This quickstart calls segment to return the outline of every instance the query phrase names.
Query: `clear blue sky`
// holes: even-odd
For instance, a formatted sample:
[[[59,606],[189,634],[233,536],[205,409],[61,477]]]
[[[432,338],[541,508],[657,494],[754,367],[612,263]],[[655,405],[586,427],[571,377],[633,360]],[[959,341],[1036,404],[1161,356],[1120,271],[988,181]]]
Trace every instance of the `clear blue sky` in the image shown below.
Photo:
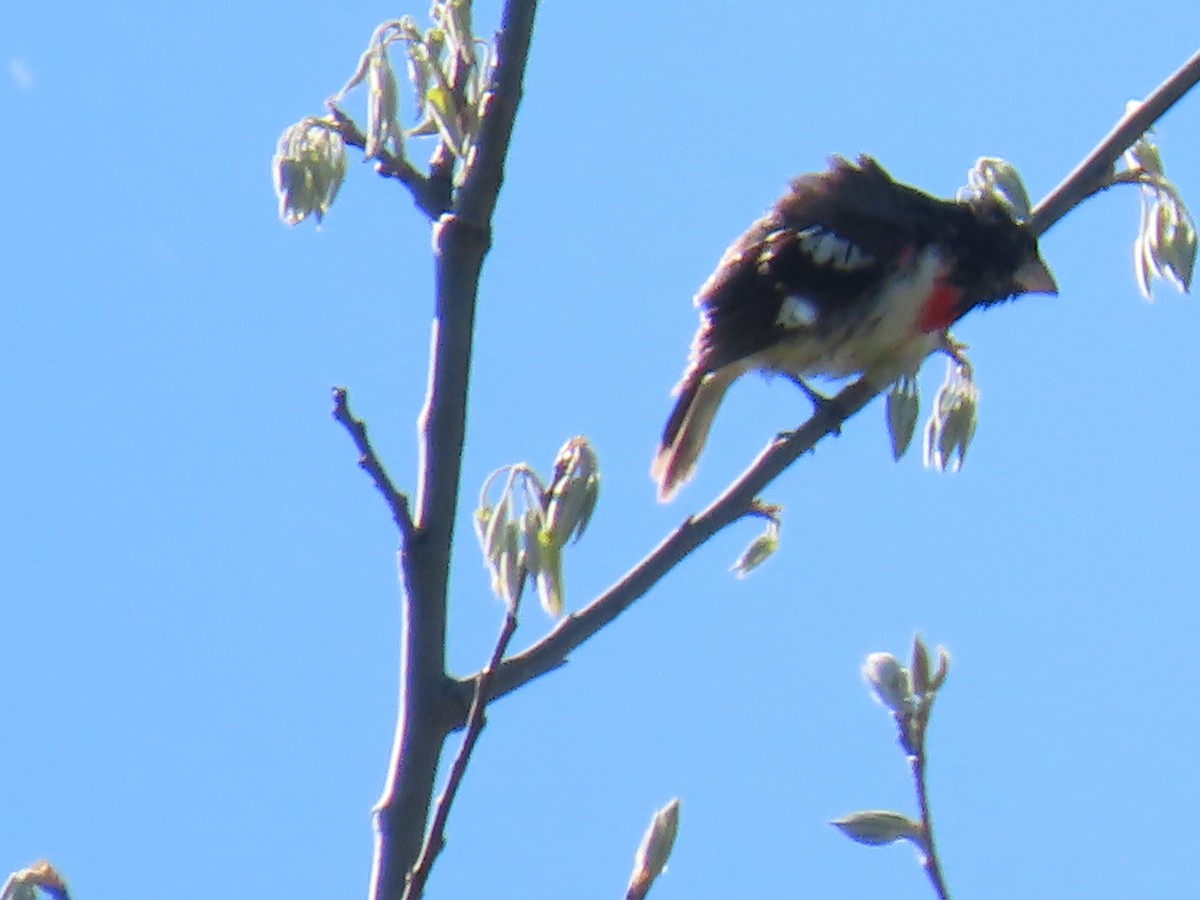
[[[0,454],[0,615],[5,647],[0,689],[0,874],[46,856],[62,868],[80,899],[361,896],[370,855],[369,809],[380,789],[394,721],[398,612],[393,529],[346,436],[328,417],[330,386],[346,385],[401,486],[412,486],[430,307],[429,231],[400,188],[357,164],[323,230],[279,224],[267,169],[278,133],[342,86],[378,21],[426,7],[376,3],[6,4],[0,15],[0,110],[4,116],[0,376],[6,392]],[[1195,386],[1200,307],[1162,286],[1153,305],[1138,298],[1130,261],[1138,197],[1129,189],[1096,199],[1053,230],[1042,246],[1063,290],[970,317],[957,333],[971,343],[983,393],[982,422],[965,471],[954,478],[891,462],[878,405],[778,480],[766,497],[787,507],[781,553],[746,582],[725,571],[757,529],[748,523],[716,538],[559,671],[494,707],[430,887],[429,897],[620,897],[637,841],[654,808],[682,796],[682,834],[657,897],[930,897],[911,849],[856,847],[825,823],[856,808],[914,808],[904,762],[857,672],[868,651],[906,649],[916,629],[956,657],[931,730],[931,786],[949,882],[964,898],[1189,896],[1195,892],[1197,554],[1200,442]],[[1194,51],[1200,15],[1192,0],[1153,5],[1009,2],[1000,14],[955,4],[649,3],[544,4],[480,307],[463,511],[489,470],[522,459],[545,469],[565,438],[586,432],[602,456],[605,490],[590,532],[567,558],[568,605],[578,609],[741,470],[772,434],[801,420],[806,404],[790,385],[746,378],[731,394],[697,478],[670,507],[656,504],[646,470],[696,321],[689,299],[725,247],[796,173],[822,166],[827,153],[872,152],[900,179],[949,195],[978,155],[1003,155],[1019,167],[1035,199],[1053,187],[1124,111]],[[466,520],[453,573],[451,663],[464,674],[484,661],[501,620]],[[1167,171],[1200,209],[1200,94],[1159,124]],[[534,641],[550,624],[531,604],[517,643]],[[926,369],[927,397],[943,374],[938,360]]]

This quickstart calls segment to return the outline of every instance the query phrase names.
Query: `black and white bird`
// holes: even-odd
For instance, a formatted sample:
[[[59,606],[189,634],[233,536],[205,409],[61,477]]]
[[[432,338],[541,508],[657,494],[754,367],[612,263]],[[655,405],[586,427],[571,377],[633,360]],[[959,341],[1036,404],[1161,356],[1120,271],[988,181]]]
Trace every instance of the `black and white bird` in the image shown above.
[[[1023,293],[1057,293],[1056,282],[1038,252],[1036,236],[989,196],[954,202],[937,198],[896,181],[873,159],[862,155],[855,163],[835,156],[827,170],[798,177],[784,196],[731,245],[694,299],[701,316],[687,366],[673,393],[677,398],[651,469],[661,501],[669,501],[692,474],[724,394],[739,375],[756,370],[799,378],[865,373],[882,364],[915,363],[943,343],[946,329],[976,306],[992,304]]]

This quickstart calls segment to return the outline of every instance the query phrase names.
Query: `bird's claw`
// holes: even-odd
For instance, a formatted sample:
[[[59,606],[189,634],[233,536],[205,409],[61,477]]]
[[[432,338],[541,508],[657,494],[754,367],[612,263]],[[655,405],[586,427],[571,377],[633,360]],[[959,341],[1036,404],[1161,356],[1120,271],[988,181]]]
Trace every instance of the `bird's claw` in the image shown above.
[[[797,386],[813,404],[814,410],[813,417],[824,416],[835,424],[831,432],[836,436],[841,434],[841,423],[846,417],[845,411],[835,398],[828,397],[814,390],[800,377],[790,373],[785,373],[787,378]]]

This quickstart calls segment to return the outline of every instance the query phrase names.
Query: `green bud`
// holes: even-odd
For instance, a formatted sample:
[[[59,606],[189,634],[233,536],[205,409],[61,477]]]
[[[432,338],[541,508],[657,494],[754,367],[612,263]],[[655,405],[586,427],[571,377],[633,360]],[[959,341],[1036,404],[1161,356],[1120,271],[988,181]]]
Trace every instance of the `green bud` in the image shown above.
[[[561,547],[550,542],[544,530],[541,534],[539,552],[539,568],[534,574],[535,582],[541,606],[548,615],[557,618],[562,615],[565,603],[565,594],[563,576],[563,564]]]
[[[1186,293],[1189,289],[1196,255],[1196,231],[1186,208],[1177,196],[1169,194],[1159,196],[1155,218],[1155,260],[1161,276],[1172,282],[1181,291]]]
[[[346,172],[345,144],[340,134],[330,121],[310,117],[288,127],[282,134],[272,161],[274,187],[279,200],[279,216],[287,225],[296,225],[312,214],[319,223],[331,206],[344,180]]]
[[[504,548],[505,532],[512,519],[512,502],[510,494],[506,491],[499,504],[492,512],[484,532],[482,547],[486,560],[493,565],[497,563]]]
[[[872,846],[881,846],[890,844],[898,840],[906,839],[922,846],[924,833],[920,824],[899,813],[883,810],[870,810],[857,812],[830,822],[853,840],[861,844]]]
[[[952,362],[945,381],[939,389],[930,418],[926,425],[924,455],[925,466],[944,471],[960,471],[977,426],[979,393],[968,366]]]
[[[1018,171],[1004,159],[983,157],[978,160],[968,174],[968,185],[959,191],[959,199],[970,201],[988,199],[1000,205],[1014,220],[1021,221],[1028,218],[1031,208],[1029,197]]]
[[[888,429],[894,459],[898,461],[908,449],[914,433],[920,407],[919,390],[918,382],[914,376],[904,376],[893,383],[886,399],[886,413]]]
[[[540,534],[543,528],[543,517],[540,509],[531,507],[526,509],[521,525],[522,566],[534,578],[542,567]]]
[[[1135,171],[1140,170],[1152,176],[1163,176],[1165,171],[1160,152],[1157,146],[1151,139],[1152,129],[1148,129],[1124,152],[1124,160],[1129,169]],[[1130,101],[1126,106],[1127,115],[1133,112],[1142,105],[1139,101]]]
[[[367,159],[379,158],[389,151],[398,156],[403,155],[403,134],[399,122],[398,111],[399,105],[396,78],[388,55],[386,43],[380,43],[371,58],[368,70],[368,92],[366,142],[363,153]]]
[[[626,895],[627,900],[638,900],[645,897],[651,886],[665,869],[678,833],[680,800],[676,797],[655,814],[636,852],[634,864]]]
[[[737,579],[744,579],[752,571],[773,555],[779,547],[779,526],[771,521],[763,533],[756,537],[747,547],[734,563],[731,569]]]
[[[930,680],[928,689],[928,693],[933,694],[937,692],[945,682],[948,675],[950,663],[950,653],[943,647],[939,646],[937,649],[939,660],[938,668]]]
[[[929,654],[926,645],[918,633],[914,638],[910,669],[915,695],[922,696],[928,692],[931,679]]]
[[[525,578],[525,571],[522,565],[522,556],[520,550],[520,526],[515,521],[508,521],[503,530],[502,548],[498,554],[497,567],[499,587],[498,595],[504,600],[510,609],[514,609],[522,592]]]
[[[868,655],[862,670],[863,677],[868,683],[878,702],[900,716],[909,713],[914,709],[915,701],[910,674],[891,653],[877,652]]]
[[[600,476],[597,456],[585,437],[579,436],[568,441],[558,453],[546,500],[546,530],[550,541],[560,547],[573,537],[577,541],[586,529],[597,502],[600,486]]]

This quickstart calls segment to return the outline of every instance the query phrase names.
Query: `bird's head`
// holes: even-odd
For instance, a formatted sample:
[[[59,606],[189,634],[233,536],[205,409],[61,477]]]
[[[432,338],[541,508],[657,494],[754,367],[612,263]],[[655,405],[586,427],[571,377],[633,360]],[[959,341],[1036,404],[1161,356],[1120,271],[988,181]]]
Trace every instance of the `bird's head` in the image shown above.
[[[964,290],[962,313],[978,305],[988,305],[1027,293],[1057,294],[1058,288],[1055,279],[1039,253],[1036,234],[1025,224],[1015,221],[1003,207],[990,199],[977,199],[970,202],[957,202],[959,214],[951,218],[952,233],[946,238],[956,251],[956,279]]]

